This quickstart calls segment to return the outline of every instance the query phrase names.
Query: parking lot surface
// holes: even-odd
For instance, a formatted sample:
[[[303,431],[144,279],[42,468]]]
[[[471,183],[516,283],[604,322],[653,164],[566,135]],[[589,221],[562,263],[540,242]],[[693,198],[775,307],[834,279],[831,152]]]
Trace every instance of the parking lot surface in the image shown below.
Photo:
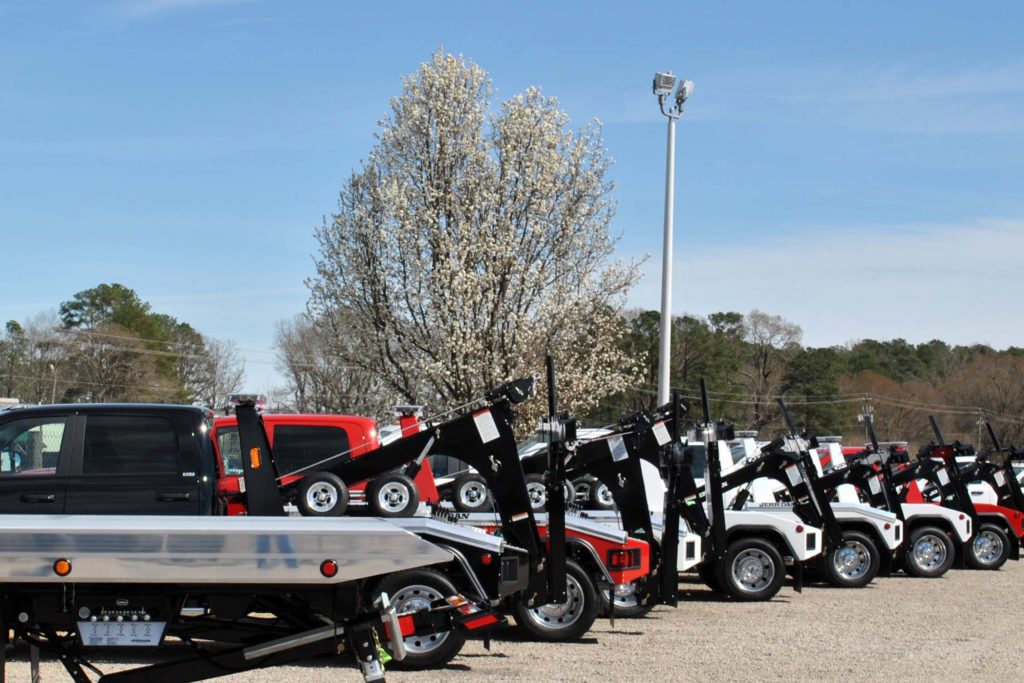
[[[446,669],[433,672],[388,672],[389,682],[439,681],[649,681],[716,680],[727,681],[877,679],[916,681],[953,680],[1021,680],[1024,669],[1024,565],[1011,561],[1000,572],[952,571],[941,579],[881,578],[861,590],[839,590],[812,583],[800,595],[787,587],[770,603],[743,604],[719,599],[694,577],[686,574],[680,584],[680,606],[676,609],[662,607],[640,620],[599,620],[590,634],[578,643],[537,643],[518,640],[513,633],[499,635],[488,653],[480,642],[472,641]],[[326,659],[222,678],[226,681],[358,681],[362,679],[346,660],[343,669]],[[8,681],[29,681],[27,649],[19,647],[8,664]],[[43,681],[70,680],[58,662],[44,657]],[[120,669],[126,657],[99,661],[103,671]]]

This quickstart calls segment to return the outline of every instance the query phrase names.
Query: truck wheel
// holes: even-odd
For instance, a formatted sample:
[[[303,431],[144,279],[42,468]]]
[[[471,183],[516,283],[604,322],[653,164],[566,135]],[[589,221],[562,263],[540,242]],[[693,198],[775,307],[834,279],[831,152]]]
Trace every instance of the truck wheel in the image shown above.
[[[875,544],[867,534],[853,530],[843,531],[843,544],[822,556],[821,563],[824,575],[830,585],[841,588],[859,588],[867,585],[876,577],[880,567],[880,555]]]
[[[597,480],[591,488],[591,496],[589,504],[592,509],[599,510],[612,510],[615,506],[614,499],[611,489],[605,484]]]
[[[933,526],[923,526],[913,530],[906,539],[904,545],[903,567],[907,574],[917,577],[926,578],[936,578],[946,573],[954,562],[954,545],[944,530]]]
[[[596,482],[594,477],[588,475],[577,479],[573,483],[575,501],[579,504],[583,506],[589,505],[591,498],[591,491]]]
[[[1005,531],[995,524],[985,523],[981,524],[974,537],[965,549],[965,561],[968,566],[974,569],[991,570],[999,569],[1008,559],[1010,543]]]
[[[418,509],[419,503],[419,491],[411,478],[401,472],[391,472],[379,476],[370,481],[365,492],[367,504],[374,515],[382,517],[394,518],[401,517],[412,517]]]
[[[718,567],[718,579],[725,594],[735,599],[743,601],[766,601],[775,596],[781,588],[785,580],[786,570],[782,555],[770,542],[760,538],[739,538],[730,544],[723,560]]]
[[[600,591],[600,613],[609,617],[611,613],[610,608],[609,593],[613,593],[615,604],[614,616],[624,618],[642,618],[654,608],[653,600],[644,604],[644,600],[648,595],[641,581],[634,583],[619,585],[607,590]]]
[[[455,478],[451,486],[453,508],[460,512],[472,513],[489,511],[492,507],[491,502],[491,495],[485,480],[481,475],[471,472],[466,472]]]
[[[377,586],[374,598],[386,592],[399,614],[429,609],[432,602],[458,594],[458,590],[443,574],[426,568],[401,572],[387,576]],[[466,640],[466,635],[457,629],[423,636],[411,636],[403,639],[407,653],[403,660],[394,662],[388,665],[398,669],[417,670],[441,667],[451,661],[460,651]],[[381,637],[381,642],[387,641]]]
[[[531,508],[534,513],[544,512],[546,509],[546,504],[547,492],[543,474],[530,474],[526,476],[526,487],[530,502]]]
[[[344,482],[337,476],[329,472],[315,472],[302,477],[296,504],[302,516],[342,516],[346,511],[349,500],[349,491]]]
[[[589,630],[597,616],[598,604],[597,593],[592,579],[575,561],[566,560],[567,599],[566,603],[553,603],[529,607],[521,600],[516,600],[513,607],[513,613],[518,627],[528,635],[538,640],[549,641],[568,641],[577,639]]]

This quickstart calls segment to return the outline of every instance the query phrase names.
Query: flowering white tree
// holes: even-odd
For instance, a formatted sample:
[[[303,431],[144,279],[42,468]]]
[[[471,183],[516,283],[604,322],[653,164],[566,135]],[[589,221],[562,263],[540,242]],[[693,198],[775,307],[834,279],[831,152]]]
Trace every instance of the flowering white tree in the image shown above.
[[[625,292],[637,279],[637,265],[610,261],[616,239],[609,233],[614,207],[606,174],[610,164],[596,124],[574,132],[557,101],[532,88],[491,110],[493,90],[484,70],[465,59],[439,51],[404,81],[402,94],[393,100],[370,156],[341,189],[338,212],[315,232],[320,246],[315,276],[309,280],[309,313],[337,344],[333,352],[351,365],[371,373],[401,401],[424,402],[437,409],[461,403],[506,380],[542,370],[544,354],[552,353],[558,362],[560,406],[580,412],[634,380],[637,364],[620,351],[617,342],[625,330],[618,315]],[[543,401],[535,401],[531,414],[543,412]]]

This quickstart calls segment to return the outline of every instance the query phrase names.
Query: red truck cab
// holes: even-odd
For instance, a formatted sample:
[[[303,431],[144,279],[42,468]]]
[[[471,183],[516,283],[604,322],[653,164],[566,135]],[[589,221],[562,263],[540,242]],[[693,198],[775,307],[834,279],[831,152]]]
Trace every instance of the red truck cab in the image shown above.
[[[368,417],[344,415],[302,414],[273,414],[263,413],[262,417],[270,445],[275,451],[275,458],[282,485],[287,485],[301,479],[302,475],[290,473],[315,465],[335,455],[339,460],[360,457],[380,446],[376,422]],[[246,514],[246,509],[241,495],[242,459],[238,436],[236,416],[216,416],[212,435],[217,454],[217,464],[220,475],[217,488],[218,499],[226,506],[226,514]]]

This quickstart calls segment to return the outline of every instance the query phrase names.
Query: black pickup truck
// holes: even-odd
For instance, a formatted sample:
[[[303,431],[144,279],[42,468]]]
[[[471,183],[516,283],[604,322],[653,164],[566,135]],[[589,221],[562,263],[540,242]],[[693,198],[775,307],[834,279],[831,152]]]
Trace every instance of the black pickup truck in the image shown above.
[[[211,439],[212,415],[208,410],[187,406],[132,404],[83,404],[32,407],[0,412],[0,513],[208,515],[214,512],[215,454]]]

